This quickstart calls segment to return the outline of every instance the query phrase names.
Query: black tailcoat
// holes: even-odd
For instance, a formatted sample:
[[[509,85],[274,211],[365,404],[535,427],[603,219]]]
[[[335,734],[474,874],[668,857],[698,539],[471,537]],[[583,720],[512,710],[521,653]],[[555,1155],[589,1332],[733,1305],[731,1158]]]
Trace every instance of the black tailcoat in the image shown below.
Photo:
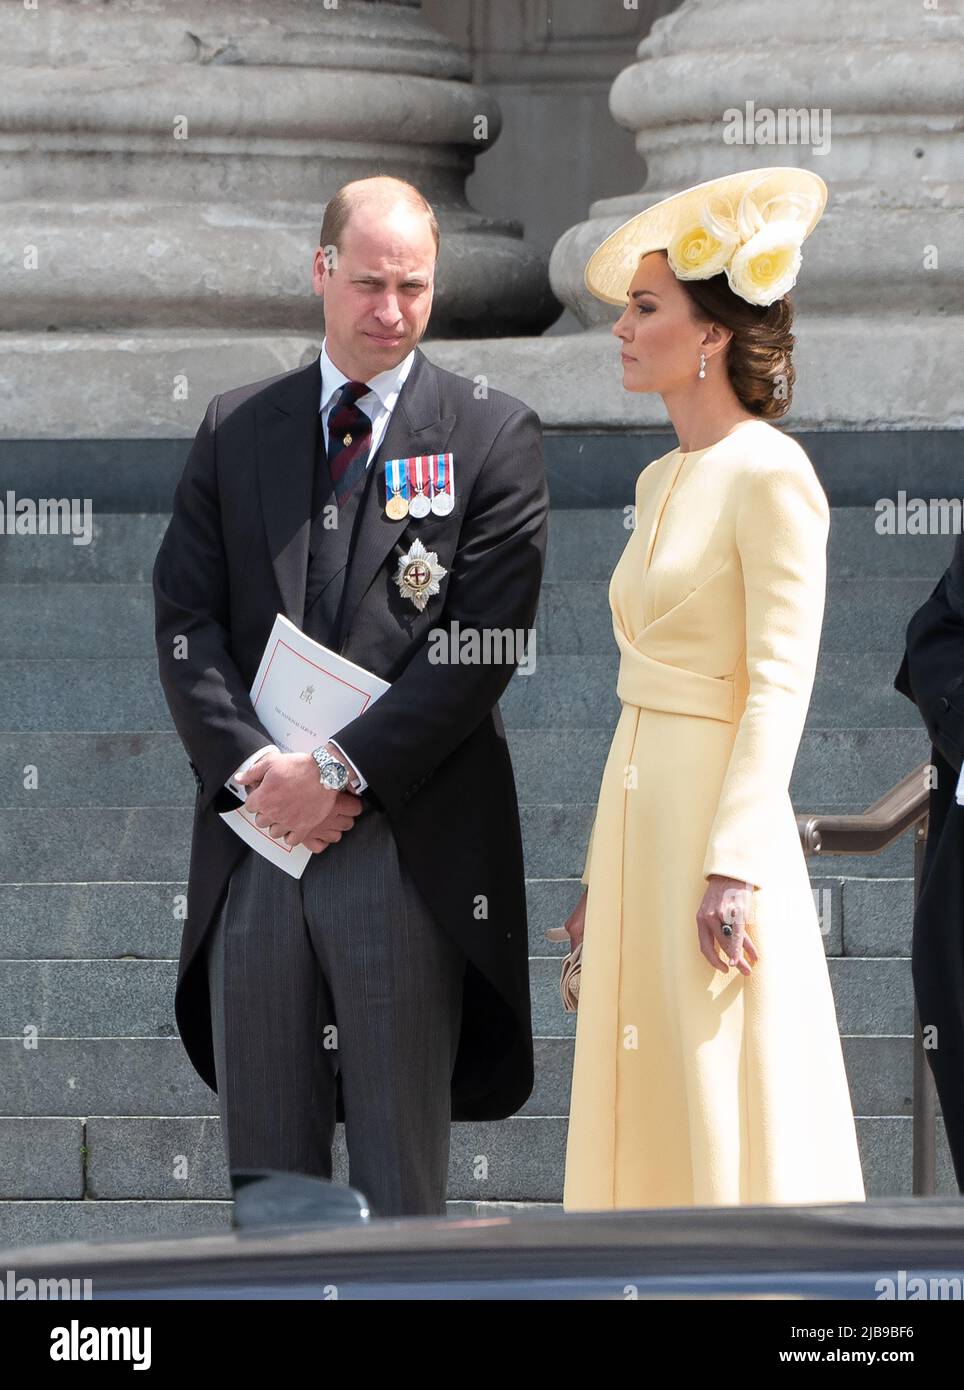
[[[922,1028],[935,1030],[936,1045],[926,1052],[936,1084],[959,1189],[964,1193],[964,807],[956,802],[956,787],[964,756],[964,536],[958,537],[952,561],[928,598],[909,621],[904,658],[893,684],[917,705],[932,743],[931,756],[937,779],[930,792],[928,830],[920,891],[915,913],[912,955],[913,982]]]
[[[392,683],[391,690],[334,735],[369,781],[364,795],[389,816],[401,856],[440,925],[463,947],[467,957],[461,1038],[452,1087],[453,1119],[495,1119],[514,1113],[532,1093],[533,1069],[523,854],[516,791],[498,704],[519,658],[514,642],[477,664],[432,661],[430,631],[502,630],[527,635],[534,623],[545,555],[548,509],[539,418],[521,401],[434,366],[419,349],[390,418],[360,510],[345,583],[340,652]],[[208,407],[175,493],[172,516],[153,567],[159,676],[197,781],[188,896],[175,1000],[176,1021],[191,1061],[208,1085],[216,1089],[206,972],[200,948],[244,846],[217,814],[240,803],[222,784],[246,757],[271,740],[253,710],[248,693],[277,612],[303,624],[320,389],[319,361],[307,366],[215,397]],[[382,463],[387,458],[454,453],[456,504],[450,515],[392,521],[385,514]],[[446,569],[439,592],[420,615],[394,583],[399,558],[418,536]]]

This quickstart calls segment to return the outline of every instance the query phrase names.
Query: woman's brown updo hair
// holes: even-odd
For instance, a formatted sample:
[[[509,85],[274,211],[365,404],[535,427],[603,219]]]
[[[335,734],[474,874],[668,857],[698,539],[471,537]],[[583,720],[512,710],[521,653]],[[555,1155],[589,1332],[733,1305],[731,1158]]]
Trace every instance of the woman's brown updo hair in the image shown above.
[[[768,306],[753,305],[731,290],[726,274],[722,272],[705,280],[679,280],[680,284],[690,297],[698,317],[713,320],[733,331],[733,336],[724,351],[729,380],[741,404],[749,411],[763,419],[774,419],[783,416],[790,408],[795,377],[791,354],[796,339],[791,331],[794,310],[789,296],[785,295]]]

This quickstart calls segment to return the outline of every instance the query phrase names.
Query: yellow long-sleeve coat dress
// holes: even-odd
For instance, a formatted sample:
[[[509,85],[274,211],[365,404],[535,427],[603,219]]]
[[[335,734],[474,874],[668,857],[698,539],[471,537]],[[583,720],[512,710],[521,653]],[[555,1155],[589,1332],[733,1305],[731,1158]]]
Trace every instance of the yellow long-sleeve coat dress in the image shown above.
[[[692,452],[675,450],[647,466],[637,481],[635,527],[611,578],[609,597],[620,662],[617,688],[622,708],[603,775],[582,881],[588,886],[564,1189],[565,1210],[716,1204],[852,1201],[865,1198],[855,1127],[821,932],[788,788],[814,680],[824,605],[829,507],[805,450],[768,422],[743,421],[720,442]],[[750,934],[760,956],[750,976],[714,971],[699,950],[696,914],[712,873],[754,885]]]

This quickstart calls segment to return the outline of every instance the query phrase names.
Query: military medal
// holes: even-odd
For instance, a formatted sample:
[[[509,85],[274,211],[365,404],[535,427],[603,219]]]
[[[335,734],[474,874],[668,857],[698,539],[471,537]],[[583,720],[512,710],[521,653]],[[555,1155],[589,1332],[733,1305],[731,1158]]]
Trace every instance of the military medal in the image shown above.
[[[409,514],[414,518],[421,518],[429,514],[431,510],[431,504],[428,494],[430,456],[417,456],[411,461],[414,466],[414,474],[412,494],[409,506]]]
[[[386,494],[391,490],[391,496],[387,497],[385,510],[390,519],[397,520],[404,518],[409,511],[407,470],[404,466],[406,461],[399,459],[387,460],[385,466]]]
[[[437,563],[437,552],[427,551],[421,541],[416,538],[407,553],[400,557],[395,580],[403,598],[410,599],[419,613],[424,610],[429,597],[438,594],[440,590],[439,580],[447,573],[446,569]]]
[[[450,453],[431,456],[433,492],[431,503],[431,512],[441,516],[448,515],[454,508],[454,455]]]

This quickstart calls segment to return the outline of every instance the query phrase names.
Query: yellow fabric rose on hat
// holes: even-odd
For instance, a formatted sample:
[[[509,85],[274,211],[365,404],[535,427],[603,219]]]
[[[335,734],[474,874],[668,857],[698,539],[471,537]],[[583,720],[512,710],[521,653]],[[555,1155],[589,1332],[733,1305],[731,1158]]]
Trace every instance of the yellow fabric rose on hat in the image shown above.
[[[799,221],[781,220],[768,223],[736,251],[726,269],[727,278],[732,290],[749,302],[761,306],[767,306],[787,293],[794,286],[802,262],[801,249],[805,228]]]
[[[702,223],[698,222],[686,228],[673,239],[667,248],[668,261],[676,277],[680,279],[706,279],[722,271],[730,260],[736,243],[736,237],[717,236]]]

